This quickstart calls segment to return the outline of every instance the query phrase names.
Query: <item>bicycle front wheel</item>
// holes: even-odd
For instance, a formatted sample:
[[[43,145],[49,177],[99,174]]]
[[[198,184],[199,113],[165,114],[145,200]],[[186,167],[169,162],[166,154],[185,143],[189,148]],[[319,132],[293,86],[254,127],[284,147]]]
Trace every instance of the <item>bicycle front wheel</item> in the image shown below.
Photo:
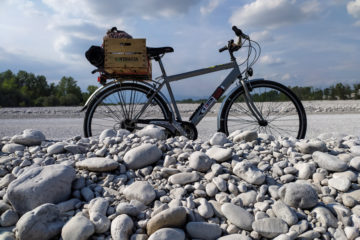
[[[263,117],[266,122],[259,122],[248,108],[245,98],[244,88],[241,86],[231,94],[224,104],[221,114],[220,123],[221,128],[219,130],[227,134],[228,134],[236,130],[247,130],[256,131],[259,133],[266,133],[276,137],[280,136],[285,137],[294,137],[300,139],[305,137],[307,124],[306,115],[303,105],[296,95],[288,88],[283,85],[276,82],[265,80],[256,80],[248,83],[249,92],[256,107]]]
[[[145,120],[157,119],[158,120],[169,120],[171,115],[168,107],[164,99],[160,95],[156,94],[143,112],[143,106],[147,103],[154,92],[152,89],[146,86],[135,83],[121,83],[119,82],[100,93],[90,102],[85,115],[83,127],[85,137],[96,136],[106,129],[112,129],[117,130],[122,129],[126,129],[132,132],[137,129],[140,129],[147,125]],[[138,123],[138,120],[142,120],[142,123]]]

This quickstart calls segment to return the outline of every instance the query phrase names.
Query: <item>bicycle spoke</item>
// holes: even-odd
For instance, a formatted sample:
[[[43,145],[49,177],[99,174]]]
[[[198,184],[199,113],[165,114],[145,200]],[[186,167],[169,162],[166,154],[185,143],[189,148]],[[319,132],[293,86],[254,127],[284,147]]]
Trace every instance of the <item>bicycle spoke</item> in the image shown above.
[[[265,80],[256,80],[251,84],[252,88],[250,94],[254,105],[268,125],[262,127],[252,112],[248,109],[243,88],[238,88],[242,91],[234,92],[230,98],[229,102],[225,103],[224,108],[226,109],[225,116],[223,116],[221,121],[227,134],[236,130],[250,130],[270,134],[274,136],[287,136],[298,137],[304,136],[304,130],[302,133],[300,129],[306,127],[306,123],[300,117],[300,112],[305,115],[304,111],[296,106],[301,105],[301,102],[291,97],[291,92],[288,88],[277,83]]]

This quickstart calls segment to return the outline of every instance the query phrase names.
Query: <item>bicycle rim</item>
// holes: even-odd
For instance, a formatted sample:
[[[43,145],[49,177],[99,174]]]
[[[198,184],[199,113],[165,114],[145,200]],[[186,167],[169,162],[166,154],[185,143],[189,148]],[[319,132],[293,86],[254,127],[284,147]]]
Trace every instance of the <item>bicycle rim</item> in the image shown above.
[[[228,134],[237,130],[246,130],[255,131],[272,135],[276,137],[280,136],[285,137],[304,138],[306,131],[306,113],[299,99],[287,87],[275,82],[263,80],[259,80],[250,83],[250,93],[255,105],[267,123],[265,126],[259,123],[247,106],[245,100],[245,96],[243,88],[240,88],[231,95],[224,106],[224,109],[222,115],[222,124],[224,132]]]
[[[140,111],[144,105],[152,95],[153,90],[145,86],[134,83],[119,83],[101,93],[90,103],[85,116],[84,123],[84,135],[87,137],[100,135],[101,132],[106,129],[112,129],[116,131],[122,129],[126,129],[131,132],[142,128],[147,125],[145,124],[134,123],[133,119],[137,116],[139,120],[152,119],[157,119],[166,120],[170,118],[170,112],[164,100],[159,95],[155,95],[151,102],[141,114]]]

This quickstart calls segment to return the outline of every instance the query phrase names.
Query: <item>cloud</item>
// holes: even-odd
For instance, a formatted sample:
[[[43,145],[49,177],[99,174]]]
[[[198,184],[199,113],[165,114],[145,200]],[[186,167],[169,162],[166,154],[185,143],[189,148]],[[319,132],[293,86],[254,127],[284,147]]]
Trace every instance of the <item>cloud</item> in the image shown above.
[[[253,2],[248,4],[247,4],[240,8],[235,11],[232,15],[230,19],[230,23],[239,26],[269,28],[275,28],[280,26],[285,25],[296,23],[301,21],[306,20],[315,16],[320,12],[319,3],[315,0],[300,1],[290,0],[257,0]]]
[[[352,16],[355,18],[360,18],[360,0],[353,0],[355,1],[350,1],[347,5],[347,12]],[[358,21],[354,24],[357,26],[360,26],[360,21]]]
[[[223,0],[209,0],[209,2],[207,6],[202,6],[200,9],[201,14],[204,15],[210,14],[212,12],[216,9]]]
[[[263,42],[270,42],[274,41],[274,39],[272,35],[271,35],[269,31],[265,30],[265,31],[258,32],[254,32],[250,34],[251,39],[256,41]]]
[[[138,17],[140,16],[144,18],[167,17],[186,13],[191,7],[199,3],[201,0],[184,0],[180,1],[176,0],[169,0],[165,1],[161,0],[146,0],[148,1],[138,0],[129,1],[125,0],[109,0],[104,3],[104,1],[92,0],[80,0],[76,1],[72,0],[65,0],[61,1],[55,0],[42,0],[45,4],[56,12],[70,16],[86,16],[92,19],[104,20],[107,19],[116,19],[133,16]]]
[[[284,61],[280,58],[273,58],[273,57],[269,55],[265,55],[261,57],[260,58],[259,62],[263,64],[270,65],[279,65],[284,64]]]

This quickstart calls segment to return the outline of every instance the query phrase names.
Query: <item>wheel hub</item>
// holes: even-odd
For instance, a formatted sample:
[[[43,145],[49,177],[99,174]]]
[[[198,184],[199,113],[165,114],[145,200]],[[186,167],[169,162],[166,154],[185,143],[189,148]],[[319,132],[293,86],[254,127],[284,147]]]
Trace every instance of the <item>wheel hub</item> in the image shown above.
[[[259,122],[258,120],[259,125],[265,127],[268,125],[268,121],[264,120],[260,120]]]
[[[131,132],[134,130],[135,130],[136,126],[135,123],[128,119],[124,119],[126,120],[121,121],[120,126],[121,129],[125,129]],[[117,123],[116,125],[118,125]]]

